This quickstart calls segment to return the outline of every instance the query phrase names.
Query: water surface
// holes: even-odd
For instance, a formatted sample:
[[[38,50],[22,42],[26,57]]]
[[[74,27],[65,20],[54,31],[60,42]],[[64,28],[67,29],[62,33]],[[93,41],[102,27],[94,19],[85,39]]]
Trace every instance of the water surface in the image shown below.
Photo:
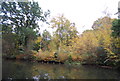
[[[2,69],[2,75],[3,79],[9,79],[7,78],[18,79],[36,79],[34,78],[43,79],[116,79],[120,78],[119,72],[115,71],[115,70],[99,68],[94,66],[81,66],[83,65],[77,66],[70,66],[62,64],[56,64],[58,65],[53,64],[49,64],[35,63],[31,62],[19,61],[3,60]]]

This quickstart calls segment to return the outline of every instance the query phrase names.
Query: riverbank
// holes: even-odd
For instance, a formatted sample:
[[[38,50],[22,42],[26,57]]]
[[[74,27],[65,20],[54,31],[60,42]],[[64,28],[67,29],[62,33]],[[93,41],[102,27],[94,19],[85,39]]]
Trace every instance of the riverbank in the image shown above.
[[[59,62],[61,61],[57,62],[59,61],[49,61],[41,60],[29,59],[20,58],[18,59],[14,57],[15,58],[11,58],[5,57],[2,59],[11,60],[16,60],[23,61],[36,62],[41,63],[45,63],[49,64],[47,63],[52,64],[64,64],[64,62]]]
[[[50,61],[38,60],[30,59],[26,59],[20,58],[22,59],[17,59],[14,57],[15,58],[10,58],[6,57],[5,59],[5,57],[2,59],[9,60],[13,60],[18,61],[16,60],[20,61],[24,61],[36,63],[47,64],[56,64],[54,65],[58,64],[62,64],[72,66],[82,66],[80,65],[89,67],[92,66],[97,67],[105,69],[109,69],[116,70],[120,71],[118,67],[108,66],[99,64],[95,64],[91,63],[92,64],[88,63],[77,62],[73,62],[65,61],[67,62],[62,62],[58,61],[60,62],[56,61]]]

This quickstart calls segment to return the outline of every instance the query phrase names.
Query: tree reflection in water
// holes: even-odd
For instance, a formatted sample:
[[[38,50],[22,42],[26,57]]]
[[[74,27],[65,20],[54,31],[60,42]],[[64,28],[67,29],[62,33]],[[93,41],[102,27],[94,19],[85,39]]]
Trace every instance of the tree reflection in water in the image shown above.
[[[63,65],[57,64],[59,65],[51,64],[45,64],[37,63],[17,61],[3,60],[3,64],[2,69],[3,67],[2,72],[3,70],[2,75],[3,79],[9,79],[7,78],[12,79],[37,79],[35,80],[40,79],[118,79],[119,77],[119,73],[116,71],[108,69],[99,68],[92,66],[90,67],[86,66],[73,66]]]

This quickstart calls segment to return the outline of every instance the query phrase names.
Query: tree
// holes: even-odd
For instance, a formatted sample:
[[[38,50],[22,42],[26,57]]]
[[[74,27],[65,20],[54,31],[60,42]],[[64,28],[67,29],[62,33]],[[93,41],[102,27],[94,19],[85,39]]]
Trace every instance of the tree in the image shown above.
[[[50,32],[45,29],[44,31],[43,31],[41,45],[42,43],[41,47],[45,50],[49,50],[49,44],[51,40],[51,34],[49,33]]]
[[[106,16],[102,18],[97,19],[99,20],[94,21],[93,25],[92,26],[93,30],[94,29],[104,28],[106,26],[110,27],[113,20],[114,19],[109,18],[111,17]]]
[[[1,5],[1,9],[2,9],[1,13],[2,15],[2,19],[0,20],[1,22],[0,24],[2,25],[3,37],[4,40],[6,38],[6,36],[3,36],[8,34],[10,33],[18,35],[17,36],[17,43],[18,44],[14,43],[19,46],[23,46],[26,50],[30,50],[32,46],[30,46],[32,42],[32,40],[34,40],[38,34],[38,30],[40,29],[38,25],[38,22],[41,21],[46,22],[46,20],[47,16],[51,13],[48,11],[44,13],[40,7],[39,8],[38,2],[3,2]],[[9,40],[5,40],[7,42],[9,42]]]
[[[120,67],[120,50],[119,52],[120,48],[120,19],[115,19],[112,24],[112,28],[111,29],[113,30],[111,34],[113,38],[113,41],[111,47],[112,45],[112,50],[108,50],[110,51],[109,54],[110,61],[114,61],[113,62],[113,64],[119,67],[118,68]],[[113,60],[111,60],[111,59],[112,59]]]
[[[69,40],[77,36],[77,32],[78,33],[75,27],[75,24],[70,22],[69,20],[64,17],[64,15],[60,15],[62,16],[57,16],[59,17],[54,18],[51,20],[52,26],[52,28],[56,28],[56,30],[54,34],[54,36],[55,36],[59,39],[57,39],[59,43],[58,42],[59,46],[58,44],[58,47],[62,45],[59,44],[64,44],[64,45],[69,46],[70,45],[70,41]]]
[[[40,37],[39,35],[35,41],[33,48],[33,50],[39,51],[38,50],[42,47],[41,44],[42,39],[41,34]]]
[[[115,19],[112,24],[112,28],[111,29],[113,30],[112,35],[114,37],[120,37],[120,19]]]
[[[104,64],[108,58],[108,55],[110,55],[106,52],[108,48],[110,50],[113,48],[111,47],[112,41],[111,34],[112,20],[114,20],[108,17],[103,17],[103,18],[96,20],[93,25],[93,30],[87,30],[82,33],[79,37],[80,38],[74,39],[72,40],[74,41],[72,45],[73,45],[73,49],[74,49],[76,54],[80,55],[82,60],[85,61],[87,61],[89,63],[95,62]]]

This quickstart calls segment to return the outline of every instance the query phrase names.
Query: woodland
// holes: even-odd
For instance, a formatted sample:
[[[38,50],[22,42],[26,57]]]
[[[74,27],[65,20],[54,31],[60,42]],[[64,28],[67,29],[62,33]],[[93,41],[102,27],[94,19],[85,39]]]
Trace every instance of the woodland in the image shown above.
[[[38,2],[3,2],[1,5],[1,15],[0,24],[2,28],[1,34],[2,33],[1,39],[2,37],[2,56],[3,58],[20,60],[20,59],[24,60],[37,61],[52,63],[51,62],[57,63],[78,64],[92,64],[110,66],[118,68],[120,68],[120,19],[111,18],[110,16],[105,16],[101,18],[96,19],[93,23],[92,28],[91,30],[86,30],[81,34],[77,31],[75,23],[67,19],[63,14],[58,16],[56,16],[50,20],[50,22],[46,21],[49,19],[50,14],[50,10],[49,10],[45,12],[39,6]],[[38,22],[43,22],[50,25],[49,26],[50,28],[55,30],[52,35],[46,28],[43,32],[44,33],[38,32],[43,28],[38,25]]]

